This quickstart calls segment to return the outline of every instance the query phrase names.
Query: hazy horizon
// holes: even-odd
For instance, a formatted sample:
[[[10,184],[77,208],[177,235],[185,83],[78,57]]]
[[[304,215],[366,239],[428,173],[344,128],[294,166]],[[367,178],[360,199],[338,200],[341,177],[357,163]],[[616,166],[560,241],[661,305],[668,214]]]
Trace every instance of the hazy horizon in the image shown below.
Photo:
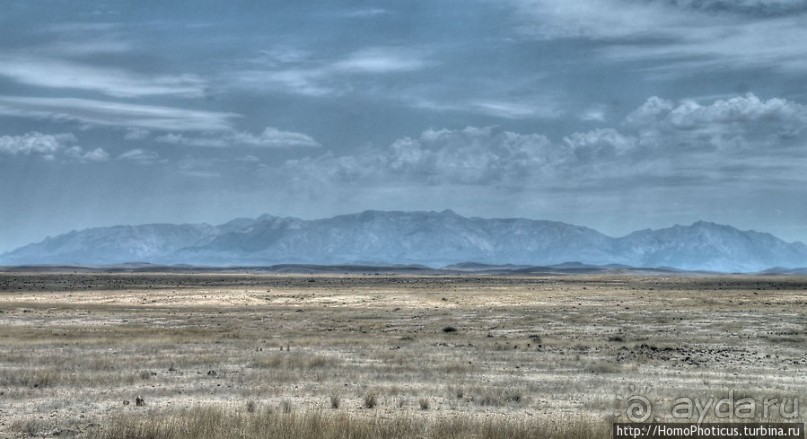
[[[29,242],[10,250],[14,250],[29,244],[35,244],[51,238],[70,233],[99,228],[106,228],[122,226],[142,226],[158,224],[170,224],[174,225],[189,224],[207,224],[213,226],[220,226],[234,220],[243,219],[257,219],[262,216],[268,215],[280,218],[292,218],[307,221],[327,220],[339,216],[359,215],[359,214],[372,211],[390,213],[399,211],[370,209],[360,212],[351,212],[325,217],[318,217],[306,218],[287,215],[275,215],[269,212],[251,217],[235,217],[219,222],[195,222],[173,223],[166,222],[156,223],[133,223],[109,224],[79,229],[74,229],[46,236],[34,241]],[[730,224],[724,224],[706,220],[697,220],[691,223],[679,224],[672,224],[668,226],[650,227],[632,230],[624,234],[616,235],[610,234],[584,224],[579,224],[557,221],[569,225],[589,228],[611,238],[623,238],[633,233],[648,230],[658,230],[667,229],[678,226],[685,227],[693,226],[697,223],[715,224],[719,226],[726,226],[734,228],[742,232],[756,232],[769,234],[788,243],[805,243],[801,241],[789,241],[764,230],[738,228]],[[440,211],[433,210],[411,211],[400,211],[406,213],[443,213],[448,211],[465,218],[498,219],[522,219],[534,221],[553,221],[540,218],[483,216],[477,215],[464,215],[451,209],[444,209]],[[1,254],[8,250],[0,250]]]
[[[807,61],[806,0],[741,1],[534,0],[278,2],[200,1],[189,3],[55,0],[47,2],[6,1],[0,24],[0,253],[72,230],[102,226],[159,223],[222,223],[235,218],[268,214],[314,219],[369,210],[436,211],[450,209],[465,217],[546,219],[588,227],[610,236],[705,221],[769,233],[788,242],[807,242],[807,208],[803,189],[807,180]]]

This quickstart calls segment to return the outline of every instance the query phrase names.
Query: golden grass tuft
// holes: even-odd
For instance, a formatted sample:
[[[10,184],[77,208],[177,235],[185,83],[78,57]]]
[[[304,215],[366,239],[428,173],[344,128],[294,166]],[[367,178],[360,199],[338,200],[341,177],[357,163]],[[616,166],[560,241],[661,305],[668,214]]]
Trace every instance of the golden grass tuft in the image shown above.
[[[250,416],[234,411],[213,407],[195,407],[167,414],[138,414],[118,415],[110,419],[107,425],[91,435],[91,439],[164,439],[229,438],[233,437],[270,439],[281,438],[314,439],[372,439],[391,438],[446,439],[450,438],[487,439],[532,439],[540,437],[551,437],[557,439],[594,439],[610,437],[610,429],[605,421],[586,418],[572,418],[553,423],[545,419],[517,419],[501,418],[478,420],[469,415],[450,415],[439,418],[426,418],[408,415],[388,417],[367,417],[332,414],[316,411],[301,413],[280,413],[269,411]]]

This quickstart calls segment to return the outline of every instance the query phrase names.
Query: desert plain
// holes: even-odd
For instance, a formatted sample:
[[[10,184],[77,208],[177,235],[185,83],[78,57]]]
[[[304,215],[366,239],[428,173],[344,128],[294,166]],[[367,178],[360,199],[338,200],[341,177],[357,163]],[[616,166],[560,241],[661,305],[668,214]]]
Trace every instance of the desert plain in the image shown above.
[[[410,438],[609,438],[614,420],[804,422],[807,417],[807,278],[788,276],[726,276],[623,273],[564,275],[397,274],[381,273],[284,274],[251,272],[6,272],[0,273],[0,438],[37,437],[141,438],[237,437]],[[680,402],[688,400],[710,408],[682,414]]]

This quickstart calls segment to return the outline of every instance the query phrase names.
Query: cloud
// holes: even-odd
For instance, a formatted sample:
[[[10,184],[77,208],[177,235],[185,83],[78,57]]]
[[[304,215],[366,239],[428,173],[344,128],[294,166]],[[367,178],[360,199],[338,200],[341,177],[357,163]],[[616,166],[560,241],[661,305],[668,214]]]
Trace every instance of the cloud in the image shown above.
[[[522,31],[530,35],[543,39],[572,38],[581,38],[595,40],[615,40],[636,37],[654,37],[677,38],[683,31],[694,24],[685,21],[686,15],[671,8],[649,2],[622,0],[579,0],[572,2],[560,0],[512,0],[511,3],[524,19]],[[670,9],[667,14],[663,13],[665,9]]]
[[[607,118],[607,111],[606,106],[600,104],[596,104],[591,106],[584,111],[578,116],[580,120],[587,122],[605,122]]]
[[[522,100],[512,101],[477,99],[455,101],[449,102],[439,101],[432,98],[409,98],[403,99],[407,104],[415,108],[437,111],[445,111],[460,112],[490,116],[505,119],[517,120],[526,119],[550,119],[562,116],[564,112],[555,99],[544,97],[535,97],[530,101]]]
[[[130,161],[135,163],[144,165],[154,163],[159,160],[159,156],[156,152],[139,149],[132,149],[121,154],[117,159],[120,160]]]
[[[263,132],[257,135],[247,132],[237,131],[215,134],[209,134],[205,136],[189,136],[173,133],[155,138],[159,142],[189,146],[212,147],[227,147],[240,146],[270,148],[309,147],[320,147],[319,143],[306,134],[279,130],[273,127],[266,127]]]
[[[553,102],[543,101],[544,105],[536,104],[529,104],[518,102],[513,102],[486,100],[473,100],[468,103],[471,108],[471,111],[496,117],[508,119],[547,118],[559,117],[563,113],[557,109],[557,105]]]
[[[2,115],[54,120],[60,122],[66,121],[77,122],[93,126],[110,126],[137,130],[176,131],[191,131],[202,132],[231,130],[231,120],[239,116],[237,114],[189,110],[170,107],[143,105],[74,98],[43,98],[0,96],[0,111]]]
[[[127,129],[126,133],[124,137],[125,140],[143,140],[148,138],[150,134],[150,131],[142,129]]]
[[[308,60],[312,55],[310,51],[298,49],[298,48],[286,46],[280,46],[267,50],[263,50],[259,52],[269,58],[269,64],[278,64],[299,63]],[[261,63],[264,61],[262,60],[256,60],[256,62]]]
[[[755,16],[776,16],[797,13],[807,11],[807,3],[803,0],[659,0],[659,2],[668,4],[679,8],[692,9],[710,12],[744,14]]]
[[[636,138],[624,135],[611,128],[605,129],[597,129],[592,131],[580,133],[574,133],[563,139],[564,143],[569,147],[577,162],[584,163],[590,163],[596,161],[613,159],[626,156],[634,152],[638,146]]]
[[[754,150],[764,153],[773,148],[789,147],[803,140],[802,136],[807,126],[807,106],[780,98],[763,100],[752,94],[717,100],[705,106],[689,99],[678,103],[652,96],[641,106],[626,117],[624,125],[637,131],[645,144],[659,147],[693,149]]]
[[[101,162],[109,160],[109,154],[100,147],[90,151],[84,151],[81,147],[75,146],[65,150],[64,154],[68,157],[80,162]]]
[[[628,116],[618,126],[571,133],[555,141],[540,133],[523,134],[491,127],[470,127],[460,130],[427,130],[416,136],[397,139],[385,148],[364,148],[349,154],[337,155],[330,151],[317,157],[289,160],[280,168],[271,168],[265,171],[297,188],[356,187],[394,188],[428,186],[433,187],[464,186],[506,188],[511,191],[542,190],[566,191],[573,190],[603,191],[641,187],[676,187],[711,188],[710,185],[735,184],[750,174],[769,175],[773,169],[784,179],[804,181],[803,168],[807,163],[807,139],[803,127],[807,126],[807,108],[799,103],[779,98],[764,100],[750,94],[704,103],[689,101],[674,102],[653,96]],[[771,149],[776,149],[779,158],[771,160]],[[789,157],[786,164],[781,164],[781,156]]]
[[[524,135],[492,128],[469,127],[462,130],[427,130],[415,138],[406,137],[396,140],[387,148],[379,150],[365,149],[359,153],[339,156],[328,153],[316,158],[307,158],[287,161],[283,170],[291,181],[298,181],[304,185],[310,179],[327,184],[335,183],[382,184],[410,183],[436,185],[449,184],[482,185],[514,182],[542,172],[557,158],[552,144],[545,136],[537,134]]]
[[[327,70],[351,73],[383,74],[387,73],[408,72],[422,69],[427,65],[422,55],[417,52],[391,48],[369,48],[352,53],[344,59],[337,62],[328,67]]]
[[[320,97],[335,95],[341,93],[342,88],[335,84],[327,84],[325,72],[319,69],[300,69],[294,68],[278,71],[248,70],[231,73],[228,80],[233,86],[248,90],[266,90],[305,96]]]
[[[424,52],[414,49],[391,47],[373,47],[355,51],[335,60],[314,59],[310,52],[282,47],[271,51],[263,51],[264,55],[268,55],[281,66],[270,63],[270,67],[281,67],[266,69],[253,69],[237,71],[228,74],[228,82],[235,87],[252,90],[266,90],[315,97],[336,96],[362,89],[354,86],[353,79],[357,76],[383,76],[400,73],[406,73],[421,70],[430,65]]]
[[[545,136],[537,134],[525,135],[488,128],[469,127],[462,130],[430,130],[423,132],[418,139],[404,138],[392,143],[386,158],[388,168],[400,174],[408,176],[425,176],[430,182],[444,182],[474,184],[494,183],[517,176],[523,176],[540,171],[552,161],[554,157],[550,141]]]
[[[509,0],[518,13],[522,34],[543,40],[564,39],[584,39],[601,43],[599,53],[605,59],[618,62],[644,60],[653,60],[656,66],[648,72],[658,74],[660,78],[670,75],[681,75],[704,69],[757,68],[769,68],[789,72],[804,72],[807,68],[807,46],[800,43],[807,38],[807,28],[803,24],[802,12],[807,12],[807,2],[797,1],[660,0],[656,1],[624,0],[580,0],[572,2],[557,0]]]
[[[750,124],[764,122],[791,129],[801,128],[807,121],[807,107],[785,99],[777,98],[762,100],[750,92],[744,96],[733,97],[729,99],[719,100],[707,105],[703,105],[691,100],[685,100],[676,105],[669,101],[653,97],[649,98],[642,106],[627,117],[627,122],[636,125],[662,123],[681,129],[692,129],[705,126],[724,125],[730,125],[742,128]]]
[[[75,135],[69,133],[65,134],[57,134],[53,135],[36,132],[32,132],[17,136],[10,136],[8,135],[0,136],[0,154],[16,156],[17,155],[38,155],[49,159],[53,159],[54,155],[63,149],[68,145],[77,142]]]
[[[109,154],[101,148],[88,151],[74,144],[77,140],[76,136],[71,133],[55,134],[44,134],[37,132],[32,132],[21,135],[15,136],[4,135],[0,137],[0,155],[15,156],[37,156],[49,161],[55,160],[60,155],[78,162],[98,162],[107,161]]]
[[[391,12],[387,10],[379,8],[370,8],[366,9],[359,9],[348,12],[344,14],[345,17],[354,18],[366,18],[375,17],[388,14]]]
[[[156,96],[167,96],[191,98],[204,97],[206,82],[193,75],[168,75],[152,76],[137,74],[120,69],[100,67],[82,63],[57,59],[26,56],[2,56],[0,60],[0,75],[22,84],[48,88],[87,90],[104,94],[109,96],[126,98]]]

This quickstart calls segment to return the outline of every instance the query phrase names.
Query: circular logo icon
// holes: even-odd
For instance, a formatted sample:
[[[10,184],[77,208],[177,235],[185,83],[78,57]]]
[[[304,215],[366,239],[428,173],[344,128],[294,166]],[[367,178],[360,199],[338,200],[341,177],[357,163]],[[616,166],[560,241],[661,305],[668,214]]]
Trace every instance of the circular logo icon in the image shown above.
[[[652,411],[652,404],[645,396],[635,395],[627,399],[626,404],[626,415],[631,422],[644,422],[650,418]]]

